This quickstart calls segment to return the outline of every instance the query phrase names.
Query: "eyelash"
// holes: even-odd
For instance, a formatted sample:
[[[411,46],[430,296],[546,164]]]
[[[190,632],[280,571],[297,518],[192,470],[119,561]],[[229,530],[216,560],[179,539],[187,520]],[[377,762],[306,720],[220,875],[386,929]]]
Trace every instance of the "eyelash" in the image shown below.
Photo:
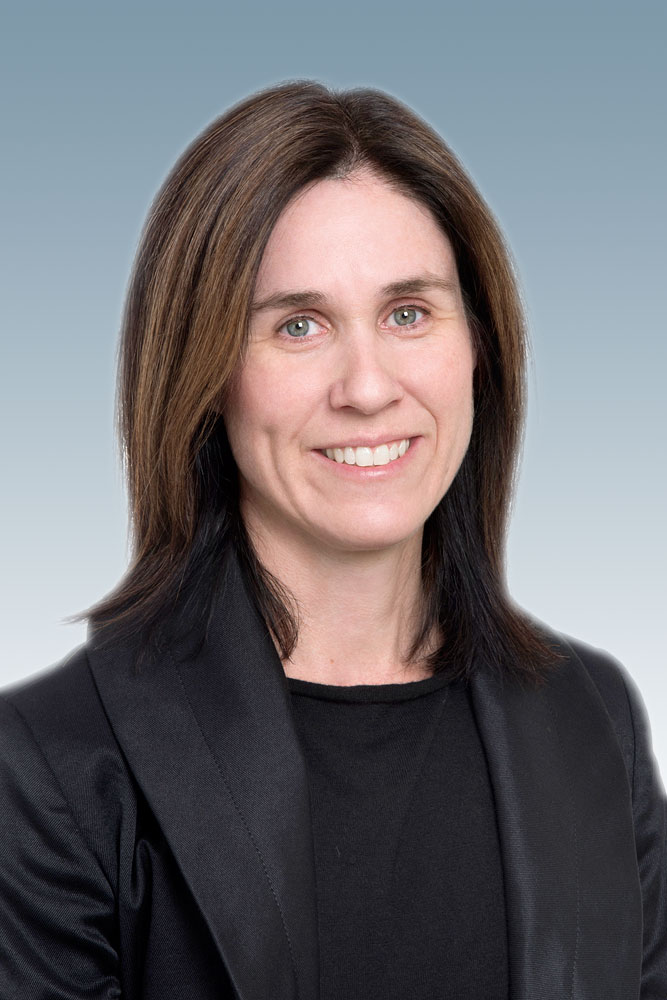
[[[411,329],[416,327],[422,322],[424,318],[430,315],[430,311],[424,307],[411,303],[403,303],[389,311],[390,316],[401,309],[414,310],[423,314],[422,319],[402,327],[398,325],[393,329]],[[277,331],[280,334],[288,324],[301,320],[307,320],[316,323],[318,322],[315,318],[307,314],[300,314],[289,318],[281,324]],[[297,342],[303,342],[314,338],[306,334],[301,337],[292,337],[287,334],[281,334],[286,340]]]

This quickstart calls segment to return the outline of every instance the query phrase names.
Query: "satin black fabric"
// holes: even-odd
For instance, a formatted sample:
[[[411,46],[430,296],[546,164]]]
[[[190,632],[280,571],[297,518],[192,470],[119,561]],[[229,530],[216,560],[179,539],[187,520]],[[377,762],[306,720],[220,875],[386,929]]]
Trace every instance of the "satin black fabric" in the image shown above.
[[[21,1000],[75,1000],[123,997],[127,1000],[232,1000],[318,1000],[319,976],[315,872],[307,774],[291,715],[288,685],[271,640],[253,608],[237,563],[233,562],[218,595],[207,643],[201,649],[166,628],[163,652],[137,671],[134,645],[94,635],[53,670],[3,692],[0,715],[0,997]],[[605,654],[551,633],[564,658],[539,690],[500,681],[496,671],[481,662],[470,688],[473,708],[487,759],[497,811],[506,898],[511,1000],[664,1000],[667,995],[667,845],[664,792],[651,752],[645,712],[636,688],[623,669]]]

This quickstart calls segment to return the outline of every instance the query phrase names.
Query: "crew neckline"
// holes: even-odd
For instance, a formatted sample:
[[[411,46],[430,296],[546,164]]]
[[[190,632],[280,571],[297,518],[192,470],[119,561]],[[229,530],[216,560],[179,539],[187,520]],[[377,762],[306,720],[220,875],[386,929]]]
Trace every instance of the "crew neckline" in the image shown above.
[[[321,700],[355,703],[392,702],[406,701],[425,695],[450,683],[450,678],[446,673],[433,675],[416,681],[381,684],[349,685],[333,685],[304,680],[299,678],[285,677],[291,694],[304,696]]]

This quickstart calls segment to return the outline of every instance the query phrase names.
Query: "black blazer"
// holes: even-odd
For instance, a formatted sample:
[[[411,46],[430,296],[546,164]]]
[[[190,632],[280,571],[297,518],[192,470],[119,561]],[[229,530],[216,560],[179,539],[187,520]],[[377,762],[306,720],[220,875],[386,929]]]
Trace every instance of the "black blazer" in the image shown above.
[[[247,594],[237,565],[232,562],[226,585],[218,590],[208,643],[197,652],[191,639],[175,639],[166,624],[164,651],[137,672],[132,642],[102,641],[95,633],[54,670],[4,692],[0,725],[0,827],[0,997],[20,1000],[124,997],[128,1000],[315,1000],[318,996],[318,931],[307,775],[292,720],[288,686],[275,649]],[[603,653],[551,634],[566,656],[541,689],[529,690],[500,680],[482,663],[471,684],[473,706],[486,753],[497,807],[506,892],[511,1000],[649,1000],[667,998],[667,847],[664,794],[649,747],[645,713],[635,687],[623,670]]]

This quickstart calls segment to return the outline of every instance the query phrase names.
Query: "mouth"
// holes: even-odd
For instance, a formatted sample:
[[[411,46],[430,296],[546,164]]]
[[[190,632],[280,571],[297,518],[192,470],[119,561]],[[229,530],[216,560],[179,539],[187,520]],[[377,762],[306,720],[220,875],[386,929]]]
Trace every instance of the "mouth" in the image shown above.
[[[320,449],[321,453],[330,460],[340,464],[365,467],[387,465],[402,457],[410,447],[411,438],[383,443],[375,447],[362,446],[358,447],[348,446]]]

